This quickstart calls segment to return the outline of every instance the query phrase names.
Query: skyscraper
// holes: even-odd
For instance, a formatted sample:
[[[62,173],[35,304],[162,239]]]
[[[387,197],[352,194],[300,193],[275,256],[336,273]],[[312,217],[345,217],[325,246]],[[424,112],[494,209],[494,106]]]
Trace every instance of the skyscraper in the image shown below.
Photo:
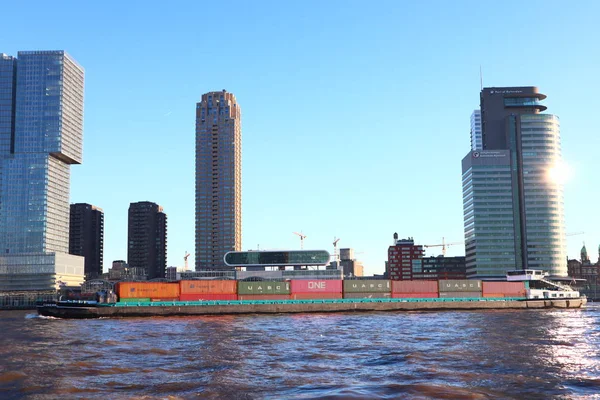
[[[561,150],[558,118],[550,114],[540,114],[547,109],[541,102],[546,96],[539,93],[536,87],[504,87],[500,88],[484,88],[481,93],[482,150],[471,150],[462,161],[466,259],[468,276],[480,278],[503,278],[507,270],[528,268],[545,270],[553,275],[567,276],[563,194],[562,183],[553,178],[553,173],[561,164]]]
[[[147,279],[165,278],[166,269],[167,233],[167,217],[160,205],[151,202],[144,201],[130,204],[128,215],[128,266],[134,268],[143,268],[146,272]]]
[[[70,205],[69,254],[81,256],[85,258],[84,271],[86,279],[94,279],[100,276],[103,271],[103,253],[104,215],[102,209],[92,205],[83,203],[79,203]]]
[[[241,110],[234,95],[223,90],[222,92],[210,92],[203,95],[201,101],[196,106],[196,174],[195,265],[197,271],[229,268],[224,264],[223,257],[229,251],[241,251],[241,243]]]
[[[20,275],[6,278],[5,282],[21,282],[11,288],[43,288],[57,277],[67,284],[75,283],[83,277],[83,258],[68,255],[69,245],[69,213],[70,165],[82,163],[83,100],[84,71],[65,51],[21,51],[16,59],[1,53],[0,58],[0,266],[5,265],[7,275]]]
[[[470,119],[471,125],[471,131],[470,129],[471,137],[471,150],[475,151],[482,150],[482,137],[481,118],[481,114],[480,110],[474,110],[472,114]]]

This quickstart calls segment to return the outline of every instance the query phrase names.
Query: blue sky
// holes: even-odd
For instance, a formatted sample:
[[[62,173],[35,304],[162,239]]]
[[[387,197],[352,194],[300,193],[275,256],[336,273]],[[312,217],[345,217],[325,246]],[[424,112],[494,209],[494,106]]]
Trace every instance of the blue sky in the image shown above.
[[[159,2],[154,5],[145,2],[11,2],[3,5],[3,33],[0,37],[0,52],[15,55],[20,50],[65,49],[86,69],[84,164],[72,167],[71,202],[88,202],[103,208],[105,215],[105,271],[113,260],[127,258],[127,210],[130,202],[146,200],[162,204],[168,216],[168,265],[182,265],[185,251],[194,252],[194,154],[195,104],[204,92],[225,89],[235,94],[242,108],[243,164],[243,249],[300,248],[293,230],[306,233],[305,248],[332,250],[333,236],[341,238],[339,246],[354,248],[369,274],[382,273],[394,231],[402,237],[412,236],[420,245],[462,241],[461,160],[469,150],[469,116],[479,103],[480,64],[485,86],[537,85],[547,97],[548,112],[560,116],[563,156],[574,172],[566,185],[565,201],[567,232],[586,232],[568,238],[568,255],[575,258],[584,240],[595,262],[600,236],[598,209],[600,165],[598,127],[600,54],[598,50],[600,2],[581,1],[571,4],[555,1],[452,2],[440,1],[302,1]],[[463,246],[449,246],[448,255],[464,255]]]

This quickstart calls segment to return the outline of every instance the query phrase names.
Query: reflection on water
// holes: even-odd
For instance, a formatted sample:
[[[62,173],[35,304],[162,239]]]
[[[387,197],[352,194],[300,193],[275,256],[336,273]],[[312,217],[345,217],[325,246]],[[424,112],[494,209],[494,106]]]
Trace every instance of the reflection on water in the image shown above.
[[[507,399],[594,398],[600,391],[600,307],[591,305],[582,310],[554,310],[313,314],[257,316],[190,317],[86,320],[64,320],[37,317],[30,312],[0,312],[2,332],[0,351],[0,399],[113,398],[266,398],[324,398]]]

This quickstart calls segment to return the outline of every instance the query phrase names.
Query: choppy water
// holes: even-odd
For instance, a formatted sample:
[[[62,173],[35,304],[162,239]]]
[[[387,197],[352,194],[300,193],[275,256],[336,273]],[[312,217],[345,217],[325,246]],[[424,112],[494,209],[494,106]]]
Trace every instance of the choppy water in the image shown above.
[[[0,399],[63,399],[67,398],[112,399],[128,398],[147,399],[207,398],[212,399],[366,398],[453,399],[503,399],[600,398],[600,306],[592,305],[582,310],[551,310],[367,313],[115,319],[87,320],[61,320],[36,317],[33,312],[0,312]]]

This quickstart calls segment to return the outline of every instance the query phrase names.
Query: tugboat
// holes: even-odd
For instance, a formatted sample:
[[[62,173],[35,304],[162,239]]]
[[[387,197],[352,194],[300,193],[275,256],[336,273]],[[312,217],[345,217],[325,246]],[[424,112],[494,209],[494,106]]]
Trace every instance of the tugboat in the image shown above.
[[[506,277],[508,282],[525,282],[527,290],[527,299],[563,299],[582,298],[586,304],[587,300],[585,296],[580,295],[579,291],[573,290],[570,285],[551,280],[546,272],[541,270],[515,270],[513,271],[508,271]]]

